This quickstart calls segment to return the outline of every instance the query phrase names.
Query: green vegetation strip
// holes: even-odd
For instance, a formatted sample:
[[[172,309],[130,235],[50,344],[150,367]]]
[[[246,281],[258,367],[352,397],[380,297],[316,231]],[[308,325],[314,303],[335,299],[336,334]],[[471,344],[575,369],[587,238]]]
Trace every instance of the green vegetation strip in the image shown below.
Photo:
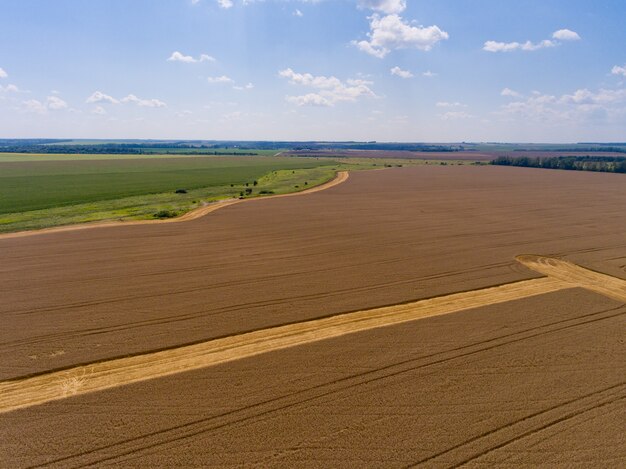
[[[75,161],[11,162],[0,163],[0,214],[38,210],[144,195],[172,192],[178,189],[190,190],[251,182],[269,172],[281,169],[307,169],[331,163],[291,158],[235,157],[223,158],[205,157],[201,158],[189,158]]]
[[[175,217],[212,202],[225,199],[244,197],[257,197],[301,191],[324,183],[334,178],[337,172],[417,165],[441,165],[441,161],[376,159],[286,158],[252,157],[202,158],[137,159],[124,159],[80,161],[0,162],[0,233],[33,230],[62,225],[114,220],[121,221]],[[447,161],[446,165],[469,163]]]

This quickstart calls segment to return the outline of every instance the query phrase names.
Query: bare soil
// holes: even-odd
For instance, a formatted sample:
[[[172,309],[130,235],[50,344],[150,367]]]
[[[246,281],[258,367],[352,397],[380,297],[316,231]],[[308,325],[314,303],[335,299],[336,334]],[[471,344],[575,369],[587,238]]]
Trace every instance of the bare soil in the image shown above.
[[[292,150],[292,151],[281,152],[281,156],[323,157],[338,157],[371,158],[406,159],[439,160],[490,161],[496,157],[496,153],[489,152],[469,151],[443,152],[426,152],[414,151],[392,150]]]
[[[498,305],[381,328],[270,353],[214,367],[71,398],[0,415],[0,453],[5,467],[37,466],[59,468],[92,466],[135,467],[360,467],[404,467],[421,464],[426,467],[483,466],[623,467],[626,457],[624,434],[626,357],[624,353],[625,305],[583,290],[573,289]]]
[[[284,156],[323,157],[347,157],[372,158],[438,160],[445,161],[455,160],[488,162],[500,156],[523,157],[523,156],[535,158],[542,157],[579,156],[612,157],[624,157],[626,154],[619,152],[606,152],[594,151],[590,152],[562,151],[462,151],[440,152],[431,152],[387,150],[295,150],[280,153]]]
[[[238,204],[188,222],[95,229],[0,240],[0,357],[0,379],[16,379],[73,366],[197,343],[275,326],[540,277],[514,259],[523,254],[556,256],[620,279],[626,278],[626,182],[622,175],[498,167],[421,167],[354,173],[346,183],[311,195]],[[617,297],[573,288],[520,300],[354,333],[214,366],[5,413],[0,416],[0,465],[8,467],[43,465],[66,467],[104,463],[126,467],[256,464],[261,467],[398,466],[420,463],[432,466],[538,464],[573,466],[623,466],[626,462],[624,434],[626,372],[624,302]],[[79,376],[60,384],[70,396],[81,385]],[[563,281],[571,283],[578,273],[570,270]]]

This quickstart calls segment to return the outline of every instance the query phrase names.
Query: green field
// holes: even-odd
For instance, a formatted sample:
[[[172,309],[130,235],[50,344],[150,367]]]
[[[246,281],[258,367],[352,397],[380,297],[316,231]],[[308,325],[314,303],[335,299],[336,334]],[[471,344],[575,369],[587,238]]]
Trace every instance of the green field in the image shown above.
[[[268,173],[280,169],[306,169],[331,163],[290,158],[258,157],[214,157],[154,159],[145,158],[75,161],[38,161],[0,162],[0,214],[28,211],[150,194],[174,191],[179,188],[188,190],[234,184],[250,183]]]
[[[116,154],[105,154],[95,153],[91,154],[77,153],[7,153],[0,152],[0,163],[5,162],[61,161],[82,161],[105,160],[141,160],[195,158],[220,156],[224,158],[228,158],[239,157],[239,155],[210,155],[188,154]],[[280,152],[273,150],[242,150],[235,153],[250,152],[257,153],[253,156],[273,156]],[[233,150],[227,149],[216,149],[216,151],[226,151],[230,152]]]
[[[97,221],[154,219],[158,215],[176,216],[216,200],[242,197],[256,197],[300,191],[323,183],[333,178],[338,170],[380,169],[384,167],[432,164],[443,164],[439,161],[342,158],[338,160],[327,158],[265,157],[208,157],[147,155],[48,155],[0,154],[0,232],[10,232]],[[186,193],[174,193],[178,189],[185,189]]]

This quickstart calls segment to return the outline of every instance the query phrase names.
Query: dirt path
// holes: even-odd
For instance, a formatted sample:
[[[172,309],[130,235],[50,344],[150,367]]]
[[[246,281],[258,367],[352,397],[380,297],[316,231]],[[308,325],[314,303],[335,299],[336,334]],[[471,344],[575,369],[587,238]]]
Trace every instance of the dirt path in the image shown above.
[[[266,196],[246,199],[226,199],[209,204],[190,211],[179,217],[161,220],[112,221],[80,224],[47,228],[36,230],[23,231],[11,233],[0,234],[0,239],[17,238],[42,234],[63,232],[108,227],[171,223],[176,223],[189,221],[197,219],[217,210],[235,204],[252,201],[305,195],[325,190],[345,182],[349,176],[347,171],[339,171],[334,179],[323,184],[302,191],[284,194]]]
[[[419,301],[412,303],[340,315],[332,317],[277,327],[148,354],[107,361],[24,379],[0,383],[0,412],[5,412],[87,392],[91,392],[228,362],[268,352],[375,328],[399,324],[405,322],[518,299],[568,288],[569,284],[548,278],[542,278]]]
[[[563,260],[552,258],[533,255],[523,255],[515,257],[518,261],[527,267],[535,271],[567,283],[594,291],[619,301],[626,302],[626,281],[621,279],[587,269]]]
[[[417,301],[410,303],[356,312],[276,327],[146,354],[96,363],[22,379],[0,382],[0,413],[6,412],[72,396],[106,389],[225,363],[269,352],[376,328],[400,324],[406,322],[530,297],[575,287],[587,288],[622,301],[626,301],[626,281],[594,272],[564,261],[536,256],[518,256],[518,260],[527,266],[547,275],[548,277]]]

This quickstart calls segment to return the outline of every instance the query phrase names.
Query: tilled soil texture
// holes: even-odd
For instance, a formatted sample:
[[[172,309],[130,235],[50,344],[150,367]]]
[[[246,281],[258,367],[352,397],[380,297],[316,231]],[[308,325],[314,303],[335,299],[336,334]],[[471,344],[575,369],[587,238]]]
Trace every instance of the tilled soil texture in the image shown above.
[[[384,158],[395,159],[447,160],[480,161],[491,161],[499,155],[495,153],[479,151],[462,151],[440,152],[429,152],[398,150],[292,150],[280,153],[281,156],[320,157]]]
[[[183,223],[105,228],[0,240],[0,319],[1,379],[17,378],[70,366],[172,347],[309,319],[497,285],[540,276],[514,260],[519,253],[559,256],[624,279],[626,259],[626,181],[622,175],[555,171],[522,168],[454,166],[405,168],[352,173],[348,182],[307,196],[245,202],[219,210],[205,217]]]
[[[217,365],[287,348],[298,346],[377,328],[387,327],[430,317],[444,315],[578,287],[596,292],[626,304],[626,280],[601,274],[561,260],[523,254],[517,258],[523,264],[549,276],[543,278],[521,281],[483,289],[453,294],[386,307],[355,312],[279,326],[159,351],[104,361],[20,379],[0,382],[0,414],[73,396],[107,389]]]
[[[570,289],[530,298],[343,336],[200,370],[71,398],[0,415],[0,457],[4,467],[74,468],[79,467],[406,467],[420,464],[426,467],[455,467],[464,463],[469,467],[625,467],[624,422],[626,418],[626,356],[624,352],[626,305],[583,289]]]
[[[624,157],[626,154],[618,152],[606,152],[594,151],[590,152],[570,151],[462,151],[440,152],[423,152],[419,151],[391,150],[295,150],[282,152],[281,156],[324,157],[347,157],[403,159],[438,160],[476,161],[487,162],[492,160],[500,156],[519,157],[530,157],[532,158],[547,157],[584,156],[599,157]]]

